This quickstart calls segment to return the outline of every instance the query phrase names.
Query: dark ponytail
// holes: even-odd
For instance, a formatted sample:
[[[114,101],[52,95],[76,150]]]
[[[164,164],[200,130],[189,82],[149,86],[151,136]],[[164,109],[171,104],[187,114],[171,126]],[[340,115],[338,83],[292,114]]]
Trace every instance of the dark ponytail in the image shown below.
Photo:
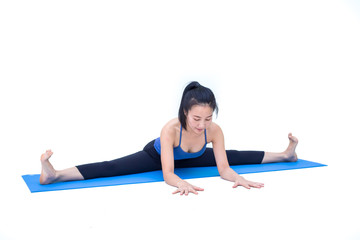
[[[186,127],[187,127],[186,122],[186,115],[191,108],[195,105],[209,105],[216,113],[217,114],[218,113],[218,109],[215,97],[213,93],[210,89],[205,87],[201,85],[197,82],[193,81],[186,86],[183,93],[179,109],[178,117],[181,124],[184,129],[187,130]]]

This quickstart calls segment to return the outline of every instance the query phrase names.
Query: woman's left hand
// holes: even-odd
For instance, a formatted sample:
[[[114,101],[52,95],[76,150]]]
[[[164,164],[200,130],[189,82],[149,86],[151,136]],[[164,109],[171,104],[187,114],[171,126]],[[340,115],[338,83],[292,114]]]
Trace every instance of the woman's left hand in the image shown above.
[[[250,187],[256,188],[260,188],[264,187],[264,184],[262,183],[255,182],[249,181],[244,178],[240,176],[238,176],[235,181],[233,187],[234,188],[236,188],[238,186],[242,186],[248,189],[252,188]]]

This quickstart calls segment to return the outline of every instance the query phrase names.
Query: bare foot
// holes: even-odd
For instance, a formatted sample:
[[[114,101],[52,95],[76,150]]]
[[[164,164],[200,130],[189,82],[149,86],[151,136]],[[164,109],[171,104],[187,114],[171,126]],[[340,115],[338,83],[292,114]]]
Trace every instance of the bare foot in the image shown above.
[[[41,161],[42,169],[40,177],[40,184],[44,184],[42,185],[53,183],[56,179],[56,171],[53,167],[49,161],[49,159],[52,155],[54,153],[50,150],[47,150],[46,152],[41,155]]]
[[[289,145],[285,152],[286,158],[287,159],[286,161],[294,162],[298,160],[297,155],[295,151],[298,143],[298,139],[290,133],[288,135],[289,141]]]

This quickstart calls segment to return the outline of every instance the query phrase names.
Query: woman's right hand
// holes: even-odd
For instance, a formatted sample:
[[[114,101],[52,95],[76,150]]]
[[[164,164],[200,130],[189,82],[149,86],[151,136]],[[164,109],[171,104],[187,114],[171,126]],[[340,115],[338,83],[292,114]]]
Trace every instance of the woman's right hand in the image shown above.
[[[187,196],[190,192],[196,194],[197,196],[198,192],[196,191],[203,191],[205,190],[201,188],[190,184],[185,181],[182,181],[177,184],[178,188],[173,194],[180,193],[180,195],[186,194],[185,195]]]

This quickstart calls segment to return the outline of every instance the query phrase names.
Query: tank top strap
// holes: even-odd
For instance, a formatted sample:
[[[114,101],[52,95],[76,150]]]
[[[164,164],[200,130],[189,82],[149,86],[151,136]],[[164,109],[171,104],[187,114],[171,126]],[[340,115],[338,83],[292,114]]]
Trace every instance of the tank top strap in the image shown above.
[[[181,146],[182,134],[182,126],[180,123],[180,128],[181,126],[180,130],[180,134],[179,145],[177,146]]]
[[[204,132],[205,136],[205,146],[207,143],[207,139],[206,128]]]

